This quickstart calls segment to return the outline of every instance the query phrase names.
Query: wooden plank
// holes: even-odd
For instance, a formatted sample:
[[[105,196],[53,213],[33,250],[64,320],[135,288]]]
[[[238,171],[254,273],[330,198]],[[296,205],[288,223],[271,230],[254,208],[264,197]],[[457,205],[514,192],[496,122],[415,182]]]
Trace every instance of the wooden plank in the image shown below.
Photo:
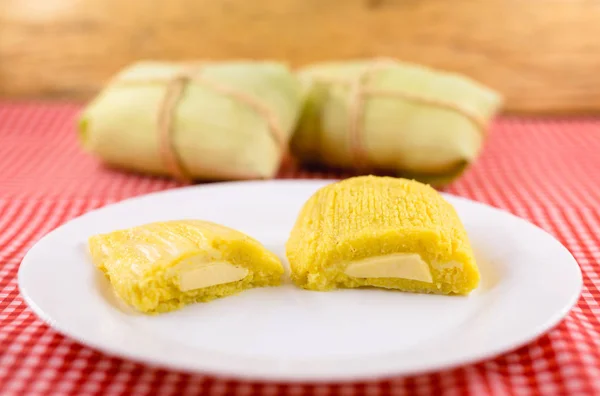
[[[161,1],[137,0],[0,0],[0,96],[90,98],[117,69],[138,59],[257,58],[273,58],[288,61],[294,66],[327,59],[378,56],[392,56],[466,74],[503,92],[507,99],[506,109],[510,112],[547,114],[600,112],[600,0],[452,0],[179,0]]]

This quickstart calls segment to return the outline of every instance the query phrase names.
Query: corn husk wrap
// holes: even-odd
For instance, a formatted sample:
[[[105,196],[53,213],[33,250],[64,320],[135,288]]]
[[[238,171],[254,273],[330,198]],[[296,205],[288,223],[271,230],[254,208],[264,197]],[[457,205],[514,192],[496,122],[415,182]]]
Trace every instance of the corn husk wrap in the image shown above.
[[[79,136],[84,147],[110,166],[157,175],[173,174],[169,161],[176,162],[182,177],[194,180],[224,180],[270,178],[276,174],[299,115],[302,101],[302,89],[296,77],[285,65],[274,62],[235,61],[237,62],[192,64],[188,63],[142,62],[133,65],[120,72],[82,113],[79,120]],[[173,81],[179,81],[178,92],[171,92]],[[168,136],[161,138],[164,129],[168,129]],[[165,160],[165,152],[171,157]]]
[[[440,186],[445,185],[457,177],[477,158],[485,139],[489,122],[501,107],[502,99],[498,93],[463,76],[437,71],[417,65],[390,60],[361,61],[321,63],[299,70],[298,74],[307,98],[300,121],[291,143],[292,152],[304,163],[321,164],[342,168],[358,169],[365,172],[382,171]]]

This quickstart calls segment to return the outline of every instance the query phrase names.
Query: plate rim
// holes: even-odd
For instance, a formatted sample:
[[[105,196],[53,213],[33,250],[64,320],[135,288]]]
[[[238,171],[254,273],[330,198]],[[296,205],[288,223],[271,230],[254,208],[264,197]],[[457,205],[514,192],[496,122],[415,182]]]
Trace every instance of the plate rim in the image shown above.
[[[212,369],[208,366],[199,364],[193,367],[171,361],[167,362],[117,347],[113,347],[110,343],[96,342],[93,337],[80,337],[48,316],[24,289],[22,273],[30,254],[44,240],[74,222],[84,221],[88,215],[135,201],[150,199],[163,195],[169,195],[186,191],[251,185],[306,184],[320,187],[342,179],[317,179],[285,179],[219,182],[178,187],[130,197],[95,208],[70,219],[45,234],[30,247],[19,264],[17,279],[19,294],[31,311],[49,327],[63,336],[109,356],[127,360],[147,366],[226,379],[267,382],[312,383],[353,382],[386,380],[392,378],[425,374],[477,363],[514,351],[536,340],[552,330],[566,318],[581,298],[583,289],[583,274],[580,266],[569,249],[565,246],[553,235],[542,228],[504,209],[446,192],[441,192],[442,196],[501,213],[538,230],[554,240],[570,257],[577,273],[577,291],[564,306],[542,325],[527,332],[529,336],[523,336],[517,341],[510,342],[459,358],[453,358],[451,362],[429,364],[427,368],[404,369],[400,372],[391,368],[384,370],[378,369],[376,373],[369,372],[345,374],[341,371],[336,374],[327,373],[323,375],[304,375],[272,373],[272,375],[250,374],[234,370]]]

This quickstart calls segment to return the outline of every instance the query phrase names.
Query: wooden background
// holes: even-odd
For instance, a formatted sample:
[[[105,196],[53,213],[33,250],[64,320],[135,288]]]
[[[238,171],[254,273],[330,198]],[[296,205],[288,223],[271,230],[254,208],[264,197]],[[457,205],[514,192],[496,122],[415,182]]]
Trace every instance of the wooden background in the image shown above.
[[[0,96],[18,98],[69,98],[88,99],[118,69],[137,59],[272,58],[289,61],[293,66],[326,59],[362,57],[380,55],[396,57],[467,74],[501,91],[507,98],[506,110],[510,112],[547,114],[600,112],[600,0],[163,0],[0,0]]]

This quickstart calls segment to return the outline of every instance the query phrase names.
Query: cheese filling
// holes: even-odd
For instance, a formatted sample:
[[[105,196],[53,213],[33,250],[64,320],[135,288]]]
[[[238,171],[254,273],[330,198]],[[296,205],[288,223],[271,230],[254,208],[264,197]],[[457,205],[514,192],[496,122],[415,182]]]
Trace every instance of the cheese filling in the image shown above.
[[[414,280],[430,283],[434,282],[433,280],[429,266],[418,254],[410,254],[399,253],[387,255],[378,256],[352,262],[345,268],[345,274],[351,277],[360,278],[398,278]]]
[[[248,273],[248,269],[232,265],[231,263],[224,261],[201,261],[197,258],[191,258],[183,261],[176,267],[179,277],[179,289],[184,292],[196,289],[238,281],[246,277]]]

